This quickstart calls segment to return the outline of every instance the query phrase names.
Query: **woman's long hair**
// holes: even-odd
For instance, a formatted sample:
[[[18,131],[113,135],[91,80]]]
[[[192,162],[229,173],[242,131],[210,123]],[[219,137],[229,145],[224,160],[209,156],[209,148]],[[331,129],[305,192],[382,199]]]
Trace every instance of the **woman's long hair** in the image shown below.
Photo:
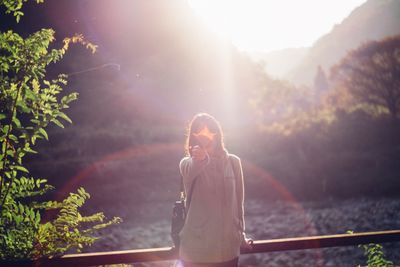
[[[223,155],[227,152],[224,146],[222,129],[219,122],[215,118],[209,114],[205,113],[200,113],[195,115],[189,124],[187,134],[185,145],[185,152],[186,156],[191,156],[191,149],[192,147],[200,144],[194,134],[200,131],[203,127],[207,126],[211,133],[216,133],[214,137],[216,142],[215,153],[217,155]]]

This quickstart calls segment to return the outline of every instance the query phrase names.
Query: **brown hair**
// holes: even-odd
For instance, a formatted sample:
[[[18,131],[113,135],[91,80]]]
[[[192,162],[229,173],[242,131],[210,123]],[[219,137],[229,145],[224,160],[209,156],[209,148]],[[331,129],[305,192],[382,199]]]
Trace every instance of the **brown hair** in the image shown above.
[[[191,148],[196,145],[200,145],[195,137],[194,137],[193,133],[197,133],[199,131],[206,125],[210,131],[217,134],[215,135],[216,141],[215,154],[220,155],[225,154],[226,150],[224,146],[222,129],[219,122],[215,118],[209,114],[205,113],[197,113],[193,118],[189,124],[187,131],[187,136],[185,144],[185,152],[186,156],[191,156]]]

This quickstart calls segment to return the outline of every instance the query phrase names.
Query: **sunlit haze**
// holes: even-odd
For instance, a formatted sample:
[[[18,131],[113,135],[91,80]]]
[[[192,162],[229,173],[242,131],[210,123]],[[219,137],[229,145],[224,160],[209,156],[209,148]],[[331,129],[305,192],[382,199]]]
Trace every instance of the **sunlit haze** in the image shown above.
[[[240,50],[251,51],[268,51],[294,47],[304,47],[311,46],[318,38],[327,33],[332,29],[334,25],[339,23],[350,14],[352,10],[367,1],[365,0],[249,0],[189,0],[190,5],[209,28],[218,34],[230,39]]]

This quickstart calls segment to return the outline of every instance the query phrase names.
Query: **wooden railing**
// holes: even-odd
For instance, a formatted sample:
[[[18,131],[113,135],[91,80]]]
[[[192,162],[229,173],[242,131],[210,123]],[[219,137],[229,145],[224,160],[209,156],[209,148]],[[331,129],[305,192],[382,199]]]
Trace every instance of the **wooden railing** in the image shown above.
[[[393,230],[389,231],[369,232],[362,233],[316,236],[291,238],[264,240],[258,240],[254,241],[252,250],[243,250],[240,254],[266,253],[266,252],[324,248],[328,247],[349,246],[363,244],[393,242],[400,241],[400,230]],[[81,266],[90,266],[110,264],[146,262],[174,260],[177,259],[177,251],[170,247],[165,247],[161,248],[141,249],[119,251],[90,253],[70,254],[55,258],[38,260],[38,261],[0,262],[0,266],[72,266],[76,267]]]

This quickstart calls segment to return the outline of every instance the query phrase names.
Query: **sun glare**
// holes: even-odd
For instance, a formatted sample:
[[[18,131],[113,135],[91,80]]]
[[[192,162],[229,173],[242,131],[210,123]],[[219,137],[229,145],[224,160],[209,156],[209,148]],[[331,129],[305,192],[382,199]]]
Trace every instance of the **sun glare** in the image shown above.
[[[334,25],[341,22],[353,9],[367,0],[254,0],[188,0],[190,5],[197,14],[210,29],[216,33],[231,40],[240,50],[251,51],[266,51],[282,49],[290,47],[296,47],[311,46],[317,39],[331,30]]]

